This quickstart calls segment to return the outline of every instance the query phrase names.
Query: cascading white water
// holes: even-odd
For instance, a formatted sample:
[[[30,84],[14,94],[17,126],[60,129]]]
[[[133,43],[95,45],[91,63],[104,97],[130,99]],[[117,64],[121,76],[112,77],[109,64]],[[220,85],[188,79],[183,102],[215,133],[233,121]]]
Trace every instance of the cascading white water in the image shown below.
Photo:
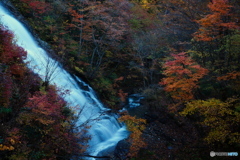
[[[106,108],[102,105],[97,98],[94,92],[90,86],[83,82],[77,77],[72,78],[70,74],[65,71],[59,64],[49,57],[47,53],[39,46],[29,31],[6,9],[0,3],[0,22],[6,27],[14,33],[16,42],[19,46],[23,47],[28,53],[26,61],[31,62],[27,65],[43,79],[46,74],[46,68],[47,64],[57,64],[52,66],[54,71],[54,78],[49,82],[61,88],[70,90],[70,94],[63,98],[69,103],[70,106],[79,106],[81,109],[81,113],[78,122],[78,126],[88,121],[92,127],[88,130],[92,138],[89,144],[89,154],[95,156],[104,151],[110,149],[112,150],[117,143],[119,141],[127,137],[128,133],[124,125],[119,124],[114,114],[110,115],[105,112],[110,110]],[[87,89],[83,89],[79,87],[78,83],[79,83]]]
[[[128,97],[128,108],[135,108],[140,106],[141,105],[140,102],[143,98],[144,100],[144,97],[138,94],[133,94],[129,96]]]

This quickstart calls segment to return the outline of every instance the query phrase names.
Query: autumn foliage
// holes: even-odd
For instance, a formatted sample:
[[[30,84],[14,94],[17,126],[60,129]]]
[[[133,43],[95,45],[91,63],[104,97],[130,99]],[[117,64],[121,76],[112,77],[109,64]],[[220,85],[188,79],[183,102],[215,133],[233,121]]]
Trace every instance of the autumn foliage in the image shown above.
[[[29,143],[31,142],[32,145],[35,145],[35,149],[28,148],[34,152],[38,151],[43,153],[42,157],[54,158],[54,160],[58,156],[67,156],[72,153],[83,152],[85,148],[80,149],[80,144],[77,143],[76,138],[73,133],[71,133],[72,128],[71,123],[71,119],[67,116],[70,116],[63,111],[67,111],[66,102],[60,97],[58,95],[55,89],[52,86],[46,93],[40,92],[36,92],[29,100],[24,107],[24,111],[20,113],[17,119],[18,123],[24,126],[23,130],[26,130],[24,135],[22,135],[22,139],[28,139]],[[40,137],[41,141],[37,141]],[[59,145],[63,143],[65,145]]]
[[[160,84],[165,85],[165,91],[170,92],[170,93],[173,98],[183,102],[186,101],[190,100],[194,98],[194,92],[198,87],[198,82],[203,76],[207,74],[208,71],[200,66],[189,57],[187,55],[185,52],[181,52],[183,53],[175,54],[170,54],[173,59],[166,62],[163,67],[165,68],[164,72],[163,73],[166,77],[167,78],[163,78]]]
[[[197,21],[197,22],[200,26],[199,30],[194,34],[195,38],[200,41],[211,41],[220,37],[224,35],[224,31],[225,32],[231,29],[235,29],[238,28],[238,27],[235,22],[231,19],[231,16],[230,11],[233,6],[231,6],[228,2],[228,0],[211,0],[213,1],[209,2],[208,6],[211,12],[211,13],[207,15],[203,18]]]
[[[136,157],[138,153],[138,152],[141,148],[146,147],[146,144],[141,136],[144,129],[145,129],[146,121],[145,119],[138,118],[131,116],[127,114],[122,116],[118,119],[122,122],[125,122],[129,131],[131,132],[130,134],[129,141],[131,144],[129,154],[130,157]]]
[[[85,136],[86,130],[75,129],[73,121],[74,117],[72,111],[68,107],[66,102],[60,97],[69,93],[66,91],[61,91],[50,85],[47,90],[41,86],[41,81],[39,77],[28,70],[24,62],[27,55],[26,51],[14,43],[13,34],[2,26],[0,26],[0,106],[0,157],[4,159],[57,159],[60,157],[67,159],[71,157],[75,154],[80,154],[84,152],[87,146],[82,144],[88,142],[88,136]]]
[[[22,79],[24,74],[25,68],[23,64],[23,61],[26,57],[26,53],[23,49],[23,48],[19,47],[12,43],[13,39],[13,34],[9,31],[0,26],[0,42],[1,40],[0,49],[0,73],[1,77],[0,78],[1,79],[0,86],[0,103],[1,107],[8,108],[9,106],[10,100],[12,96],[13,85],[13,81],[12,77],[19,79]]]
[[[181,113],[181,114],[186,116],[195,115],[195,116],[199,114],[202,117],[198,117],[200,125],[209,127],[210,130],[204,140],[210,144],[211,143],[219,143],[223,144],[227,143],[230,144],[239,144],[240,142],[240,133],[238,132],[240,120],[240,115],[239,111],[236,110],[239,104],[239,99],[235,97],[234,98],[230,98],[228,99],[224,102],[220,100],[216,99],[200,100],[195,100],[188,103],[187,104],[185,109]]]
[[[24,2],[26,6],[34,12],[38,14],[42,14],[49,10],[50,10],[50,6],[47,2],[43,1],[35,0],[31,1],[33,0],[20,0],[23,4]]]
[[[145,99],[143,103],[147,106],[147,115],[157,115],[161,124],[161,115],[167,114],[171,118],[168,123],[175,122],[189,133],[185,126],[198,126],[200,138],[196,139],[197,146],[188,145],[188,140],[192,138],[188,135],[182,139],[178,137],[183,134],[174,132],[178,129],[172,128],[167,131],[161,128],[159,135],[161,142],[160,146],[155,153],[160,157],[155,159],[186,159],[186,155],[191,159],[207,159],[200,148],[218,150],[223,149],[215,148],[217,143],[225,147],[235,147],[239,137],[239,114],[240,68],[240,35],[239,28],[240,0],[129,0],[104,0],[100,1],[90,0],[83,1],[75,0],[57,0],[53,1],[45,0],[11,0],[13,4],[26,18],[30,25],[42,39],[48,43],[55,52],[65,68],[75,75],[85,78],[98,93],[102,101],[109,107],[120,109],[130,94],[135,93],[145,94]],[[36,121],[44,127],[50,130],[46,124],[55,126],[55,122],[65,121],[61,114],[50,116],[52,109],[43,107],[52,104],[58,113],[60,108],[47,100],[50,93],[39,91],[39,81],[32,82],[34,76],[27,76],[23,65],[14,61],[8,64],[6,54],[2,55],[0,85],[0,118],[5,119],[4,124],[15,115],[19,115],[21,106],[30,105],[20,115],[37,116]],[[143,146],[135,137],[141,137],[138,129],[137,119],[126,116],[123,121],[130,125],[129,129],[132,133],[130,140],[133,145],[130,155],[136,155],[137,150]],[[11,143],[11,137],[3,137],[4,141],[2,147],[7,151],[18,148]],[[156,133],[162,125],[156,121],[145,124]],[[9,130],[0,134],[5,135],[12,133],[16,134],[14,141],[19,142],[22,130],[15,131]],[[183,115],[176,112],[170,114],[169,110],[174,102],[174,109],[185,110]],[[164,146],[168,146],[172,142],[173,150],[165,149],[166,154],[158,153],[158,149],[164,152]],[[187,150],[187,155],[175,153],[176,149]],[[188,125],[178,122],[179,116],[190,123]],[[40,157],[43,156],[42,152],[31,152]],[[15,81],[30,82],[23,85]],[[166,141],[164,145],[164,140],[167,136],[172,137]],[[149,144],[147,148],[152,154],[152,149]],[[142,133],[149,134],[154,139],[154,133]],[[58,154],[52,150],[46,153]],[[195,157],[198,151],[202,157]],[[190,150],[196,154],[189,155]],[[168,110],[162,113],[165,106]],[[0,47],[0,51],[8,48]],[[170,141],[176,135],[175,141]],[[28,148],[25,153],[30,153]],[[165,136],[168,132],[172,134]],[[233,97],[234,101],[228,98]],[[30,145],[26,141],[26,146]],[[62,138],[61,134],[57,136]]]

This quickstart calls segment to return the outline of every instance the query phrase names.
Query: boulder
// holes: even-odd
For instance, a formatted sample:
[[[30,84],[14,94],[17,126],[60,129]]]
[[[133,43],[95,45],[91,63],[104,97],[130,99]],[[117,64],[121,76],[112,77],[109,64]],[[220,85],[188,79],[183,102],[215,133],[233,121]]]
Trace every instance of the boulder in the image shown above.
[[[128,139],[124,139],[124,140],[119,141],[114,151],[113,159],[116,160],[126,160],[127,158],[127,157],[129,150],[131,144],[126,140]]]

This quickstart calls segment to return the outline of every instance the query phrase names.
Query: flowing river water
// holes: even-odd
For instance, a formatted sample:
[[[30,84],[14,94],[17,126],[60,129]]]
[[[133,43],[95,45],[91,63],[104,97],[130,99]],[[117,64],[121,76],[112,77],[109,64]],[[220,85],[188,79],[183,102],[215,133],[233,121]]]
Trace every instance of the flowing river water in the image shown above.
[[[113,151],[117,143],[128,136],[128,132],[125,125],[121,124],[117,121],[117,115],[109,112],[110,109],[106,108],[98,99],[95,93],[91,87],[80,79],[76,77],[72,77],[69,73],[62,68],[60,64],[49,57],[47,52],[42,48],[40,47],[35,39],[24,25],[20,22],[0,3],[0,21],[2,25],[3,25],[14,33],[15,37],[16,44],[24,48],[28,53],[26,61],[31,63],[28,63],[28,67],[36,73],[43,79],[46,75],[46,67],[50,64],[55,64],[50,66],[54,68],[47,68],[54,72],[54,78],[50,82],[50,84],[55,84],[57,87],[70,90],[70,94],[63,98],[68,102],[69,106],[75,106],[79,107],[79,110],[76,110],[76,114],[80,113],[77,125],[80,125],[84,123],[88,122],[91,127],[89,130],[89,134],[91,135],[91,139],[89,143],[89,147],[88,151],[90,155],[96,156],[104,152]]]

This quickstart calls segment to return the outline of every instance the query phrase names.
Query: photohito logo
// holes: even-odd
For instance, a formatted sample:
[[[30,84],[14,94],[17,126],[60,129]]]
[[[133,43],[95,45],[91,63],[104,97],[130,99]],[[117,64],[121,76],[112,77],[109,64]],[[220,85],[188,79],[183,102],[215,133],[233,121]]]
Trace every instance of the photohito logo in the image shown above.
[[[211,157],[214,157],[215,156],[215,152],[213,151],[211,151],[210,154]]]
[[[217,152],[211,151],[210,154],[211,157],[218,156],[238,156],[238,152]]]

